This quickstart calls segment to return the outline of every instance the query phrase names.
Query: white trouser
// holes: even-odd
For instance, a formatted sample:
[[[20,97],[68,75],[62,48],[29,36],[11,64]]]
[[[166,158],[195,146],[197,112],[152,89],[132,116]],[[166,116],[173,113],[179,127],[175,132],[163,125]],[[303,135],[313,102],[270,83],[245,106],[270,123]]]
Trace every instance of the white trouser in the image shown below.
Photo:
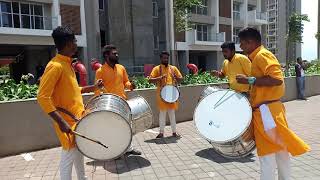
[[[261,174],[260,179],[263,180],[275,180],[275,175],[276,165],[278,168],[278,180],[289,180],[290,178],[290,160],[289,153],[286,151],[279,151],[279,152],[271,154],[264,156],[259,157],[260,163]]]
[[[159,114],[159,121],[160,129],[160,133],[164,133],[164,129],[166,124],[166,113],[168,112],[169,117],[172,131],[174,134],[176,131],[176,123],[175,114],[175,110],[171,109],[169,110],[161,110]]]
[[[74,164],[75,168],[77,174],[78,180],[85,180],[87,179],[85,175],[84,164],[84,160],[83,155],[79,152],[77,148],[73,148],[68,151],[62,149],[60,165],[60,176],[61,180],[72,180],[72,168]]]

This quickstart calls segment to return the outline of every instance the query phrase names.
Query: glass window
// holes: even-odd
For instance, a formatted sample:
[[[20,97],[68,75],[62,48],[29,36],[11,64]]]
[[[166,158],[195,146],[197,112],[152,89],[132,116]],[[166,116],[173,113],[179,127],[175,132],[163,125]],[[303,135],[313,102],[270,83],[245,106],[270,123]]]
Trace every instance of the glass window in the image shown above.
[[[12,7],[13,13],[19,14],[20,13],[19,10],[19,3],[17,2],[12,2]]]
[[[158,17],[158,6],[157,2],[153,2],[152,5],[153,3],[153,17]]]
[[[19,15],[15,14],[13,16],[13,23],[14,21],[13,25],[14,23],[14,28],[20,28],[20,19]]]
[[[99,8],[100,10],[104,10],[104,0],[99,0]]]
[[[4,12],[9,13],[13,12],[11,10],[11,3],[9,2],[0,2],[1,4],[1,12],[3,13]]]
[[[21,14],[30,14],[30,11],[29,4],[22,4],[21,2]]]
[[[43,11],[42,6],[38,5],[33,5],[34,9],[34,15],[41,16],[43,15]]]
[[[30,17],[31,16],[26,15],[22,15],[21,18],[22,28],[31,28],[30,22],[31,24]]]

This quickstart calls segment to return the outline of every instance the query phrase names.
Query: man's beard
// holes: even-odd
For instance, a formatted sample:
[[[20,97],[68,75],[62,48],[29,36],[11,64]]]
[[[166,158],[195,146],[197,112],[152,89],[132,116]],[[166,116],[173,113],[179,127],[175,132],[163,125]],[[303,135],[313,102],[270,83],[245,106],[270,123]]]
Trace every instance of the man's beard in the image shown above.
[[[115,58],[111,57],[110,56],[109,61],[114,64],[119,64],[119,58],[117,57],[113,57]]]
[[[166,63],[161,63],[166,67],[168,67],[168,62],[164,62]]]

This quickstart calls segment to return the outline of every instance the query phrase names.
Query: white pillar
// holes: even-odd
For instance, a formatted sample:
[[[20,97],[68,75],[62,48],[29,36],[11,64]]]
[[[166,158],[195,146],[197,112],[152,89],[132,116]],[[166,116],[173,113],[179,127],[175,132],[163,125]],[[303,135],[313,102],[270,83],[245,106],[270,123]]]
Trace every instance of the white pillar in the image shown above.
[[[168,48],[171,56],[171,64],[176,65],[175,43],[174,32],[175,32],[174,19],[173,2],[173,0],[168,0],[166,5],[167,7],[168,12],[167,21],[167,34],[168,32],[169,36],[167,36],[167,45],[170,45],[166,48]]]
[[[244,12],[244,27],[247,27],[248,25],[248,0],[244,0],[244,6],[243,4],[244,8],[243,6]]]
[[[52,8],[51,12],[52,10],[52,27],[53,29],[57,27],[57,26],[61,26],[62,22],[61,23],[60,7],[60,0],[53,0]]]
[[[81,34],[84,38],[85,40],[86,38],[86,33],[87,35],[86,31],[86,27],[85,12],[85,5],[84,0],[81,0],[80,4],[80,8],[81,24]]]

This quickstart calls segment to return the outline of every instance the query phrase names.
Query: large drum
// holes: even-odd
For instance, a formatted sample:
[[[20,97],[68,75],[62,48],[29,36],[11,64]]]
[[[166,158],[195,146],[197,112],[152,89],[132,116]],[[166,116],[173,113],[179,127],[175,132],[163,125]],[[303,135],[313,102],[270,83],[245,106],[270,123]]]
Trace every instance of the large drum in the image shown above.
[[[74,130],[89,137],[95,139],[99,141],[109,147],[107,149],[100,145],[82,138],[78,136],[75,137],[77,147],[81,153],[88,157],[92,159],[99,160],[108,160],[120,157],[120,156],[126,152],[130,145],[132,140],[131,117],[131,111],[129,106],[127,102],[119,96],[117,96],[110,94],[102,94],[91,99],[86,106],[85,116],[78,123]]]
[[[109,160],[117,158],[124,154],[130,146],[132,139],[132,135],[136,133],[141,132],[151,127],[153,121],[151,109],[146,101],[141,97],[137,97],[132,99],[127,102],[119,96],[111,94],[102,94],[91,99],[86,106],[85,116],[78,123],[75,129],[75,131],[86,136],[99,141],[109,148],[105,148],[98,144],[78,136],[76,136],[76,145],[81,153],[90,158],[97,160]]]
[[[153,119],[153,117],[152,110],[148,103],[143,97],[139,96],[132,98],[127,101],[131,109],[132,118],[131,122],[132,132],[134,134],[138,134],[136,133],[142,132],[152,127]]]
[[[163,87],[162,88],[160,92],[160,95],[162,100],[168,103],[172,103],[176,102],[179,98],[180,94],[179,90],[176,86],[172,85],[167,85]]]
[[[251,153],[255,148],[255,144],[253,132],[253,128],[251,124],[252,116],[252,110],[247,98],[243,95],[231,90],[219,89],[221,90],[216,90],[202,99],[197,106],[194,113],[194,123],[199,133],[207,140],[211,143],[216,152],[225,157],[230,158],[239,158],[244,157]]]

